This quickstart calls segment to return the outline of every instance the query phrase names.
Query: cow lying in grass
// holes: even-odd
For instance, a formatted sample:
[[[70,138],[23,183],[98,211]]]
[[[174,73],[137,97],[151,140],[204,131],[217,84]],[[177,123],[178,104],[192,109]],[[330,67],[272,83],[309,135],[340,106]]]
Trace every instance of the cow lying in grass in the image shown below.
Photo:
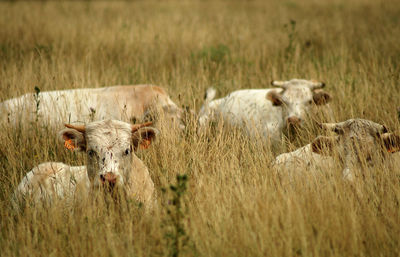
[[[172,125],[176,127],[183,128],[181,117],[182,111],[170,98],[164,89],[160,87],[151,85],[131,85],[129,86],[116,86],[100,88],[94,88],[63,90],[41,92],[37,94],[26,94],[20,97],[10,99],[0,103],[0,110],[3,116],[10,123],[15,126],[16,124],[37,121],[45,125],[49,125],[53,127],[58,124],[69,123],[85,123],[98,120],[111,119],[115,119],[122,120],[127,122],[144,120],[151,116],[164,117],[167,124]]]
[[[331,98],[329,94],[321,90],[325,85],[324,83],[298,79],[293,79],[289,81],[272,81],[272,85],[280,88],[275,89],[251,89],[234,91],[224,98],[213,100],[215,96],[215,90],[211,88],[207,90],[205,102],[199,113],[199,125],[203,126],[209,122],[217,119],[221,117],[225,122],[232,125],[244,127],[250,136],[258,134],[267,140],[275,143],[280,141],[283,132],[292,130],[297,127],[301,126],[314,105],[325,105]]]
[[[281,154],[276,157],[273,164],[274,168],[280,171],[287,171],[291,173],[299,171],[307,171],[305,172],[314,171],[323,171],[335,167],[335,163],[334,159],[330,156],[318,154],[313,151],[313,144],[311,143],[306,145],[291,152]]]
[[[351,180],[360,175],[359,171],[376,165],[385,161],[391,153],[400,151],[400,136],[388,132],[386,127],[382,125],[368,120],[360,119],[352,119],[338,123],[322,123],[320,126],[325,129],[335,132],[337,136],[319,136],[311,143],[293,152],[282,154],[277,156],[274,164],[276,168],[294,170],[303,168],[305,166],[316,165],[319,167],[332,167],[335,159],[330,156],[336,156],[339,160],[343,168],[343,174],[344,178]]]
[[[86,191],[95,188],[106,188],[110,191],[120,189],[130,198],[151,206],[154,199],[154,185],[147,168],[135,154],[136,149],[148,147],[158,134],[158,130],[148,126],[152,123],[132,125],[118,120],[106,120],[89,123],[85,126],[76,126],[68,125],[60,133],[60,137],[67,149],[85,151],[87,155],[87,166],[72,167],[65,164],[52,162],[41,164],[30,171],[22,180],[15,192],[16,200],[27,197],[37,201],[51,199],[55,197],[66,198],[74,195],[79,186]]]

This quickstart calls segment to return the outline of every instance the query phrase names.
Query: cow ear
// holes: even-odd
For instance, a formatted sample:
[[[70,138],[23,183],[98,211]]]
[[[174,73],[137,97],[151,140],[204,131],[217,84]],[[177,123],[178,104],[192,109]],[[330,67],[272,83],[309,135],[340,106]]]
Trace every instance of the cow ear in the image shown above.
[[[311,144],[312,152],[322,155],[332,155],[335,144],[337,143],[338,137],[334,137],[318,136]]]
[[[393,153],[400,151],[400,136],[396,135],[392,133],[385,133],[381,135],[381,138],[383,141],[384,146],[388,152]]]
[[[324,105],[328,103],[330,101],[331,97],[329,94],[324,91],[320,90],[322,91],[314,92],[313,97],[313,102],[317,105]]]
[[[160,132],[156,129],[151,127],[145,127],[139,129],[132,133],[132,135],[133,145],[135,150],[140,149],[148,149],[151,144],[153,140],[155,140],[159,133]]]
[[[283,102],[281,95],[274,90],[269,91],[266,95],[266,99],[267,99],[272,102],[273,106],[280,106],[284,103]]]
[[[86,142],[84,133],[81,132],[74,129],[66,128],[68,129],[64,129],[59,132],[59,138],[63,143],[66,149],[72,150],[76,150],[85,151],[86,149]]]

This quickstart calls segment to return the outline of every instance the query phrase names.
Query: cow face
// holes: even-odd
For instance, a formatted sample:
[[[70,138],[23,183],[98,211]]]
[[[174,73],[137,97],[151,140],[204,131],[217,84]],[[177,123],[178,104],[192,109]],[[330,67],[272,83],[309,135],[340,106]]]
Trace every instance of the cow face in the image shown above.
[[[178,129],[183,130],[185,129],[185,125],[183,121],[183,110],[174,106],[165,106],[167,107],[163,107],[164,112],[167,118],[167,119],[171,120],[171,124],[173,124],[173,127]]]
[[[185,125],[183,119],[183,110],[173,105],[166,105],[161,108],[162,109],[151,108],[147,110],[146,111],[143,115],[143,119],[144,121],[148,121],[160,123],[162,123],[158,124],[164,128],[169,127],[173,129],[185,130]]]
[[[152,123],[133,125],[121,121],[111,120],[106,120],[90,123],[85,126],[78,126],[66,125],[67,129],[61,130],[60,136],[66,148],[73,150],[78,149],[87,153],[87,170],[89,178],[93,186],[99,187],[104,186],[110,189],[123,186],[131,175],[135,173],[135,161],[137,158],[134,153],[137,149],[144,148],[148,148],[158,133],[158,130],[147,126]]]
[[[351,119],[340,123],[325,123],[321,124],[321,127],[328,130],[334,131],[337,135],[336,137],[318,137],[312,144],[312,148],[315,153],[332,155],[336,151],[344,167],[343,172],[344,178],[353,179],[353,171],[358,168],[369,166],[373,166],[384,159],[388,152],[391,153],[396,152],[400,150],[400,137],[392,133],[387,133],[386,127],[377,123],[368,120],[360,119]]]
[[[271,101],[274,106],[282,106],[283,113],[283,117],[286,127],[290,129],[302,125],[304,120],[309,112],[312,105],[323,105],[329,102],[330,98],[331,98],[329,94],[320,89],[326,85],[324,83],[320,82],[306,80],[294,79],[289,81],[271,81],[272,85],[284,89],[281,91],[271,91],[266,95],[267,99]]]

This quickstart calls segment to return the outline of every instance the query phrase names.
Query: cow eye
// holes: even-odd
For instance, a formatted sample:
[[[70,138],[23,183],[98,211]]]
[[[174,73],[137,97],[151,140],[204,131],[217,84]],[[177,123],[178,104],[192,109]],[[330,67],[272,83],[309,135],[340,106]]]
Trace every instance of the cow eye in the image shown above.
[[[96,153],[94,152],[96,151],[90,150],[86,153],[91,157],[94,157]]]
[[[341,135],[339,134],[344,134],[344,130],[341,128],[335,127],[334,130],[335,133]]]
[[[309,100],[308,103],[311,105],[313,102],[313,100]]]
[[[129,148],[124,151],[124,155],[129,155],[130,153],[130,149]]]

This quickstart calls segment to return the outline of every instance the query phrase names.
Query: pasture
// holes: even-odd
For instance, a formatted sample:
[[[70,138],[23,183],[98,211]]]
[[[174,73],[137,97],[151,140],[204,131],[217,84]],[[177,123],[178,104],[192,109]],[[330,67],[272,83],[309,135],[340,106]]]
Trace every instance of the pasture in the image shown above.
[[[272,1],[92,1],[0,2],[0,101],[27,93],[59,89],[97,87],[130,84],[153,84],[165,87],[176,104],[198,111],[203,103],[204,92],[210,85],[217,89],[219,98],[236,89],[270,87],[271,80],[288,80],[294,78],[315,79],[326,83],[325,90],[333,96],[330,106],[334,115],[332,122],[358,117],[384,124],[392,131],[399,133],[400,127],[397,110],[400,104],[400,6],[396,0]],[[240,129],[223,127],[216,123],[205,135],[197,135],[195,117],[187,115],[187,127],[182,134],[168,130],[148,149],[137,153],[148,167],[157,192],[158,206],[151,214],[146,214],[140,204],[122,199],[119,204],[102,197],[93,199],[77,198],[72,204],[58,201],[49,206],[26,205],[18,212],[11,208],[10,199],[16,186],[25,174],[35,166],[45,161],[58,161],[73,165],[84,165],[84,154],[67,151],[56,138],[57,132],[34,122],[14,129],[7,125],[7,114],[1,112],[0,155],[0,256],[351,256],[400,256],[400,165],[381,165],[353,183],[343,181],[339,162],[336,169],[322,170],[318,176],[306,173],[295,179],[270,167],[275,156],[308,143],[318,135],[325,133],[310,122],[295,141],[287,142],[275,149],[245,136]],[[313,121],[326,121],[326,117],[315,115]]]

